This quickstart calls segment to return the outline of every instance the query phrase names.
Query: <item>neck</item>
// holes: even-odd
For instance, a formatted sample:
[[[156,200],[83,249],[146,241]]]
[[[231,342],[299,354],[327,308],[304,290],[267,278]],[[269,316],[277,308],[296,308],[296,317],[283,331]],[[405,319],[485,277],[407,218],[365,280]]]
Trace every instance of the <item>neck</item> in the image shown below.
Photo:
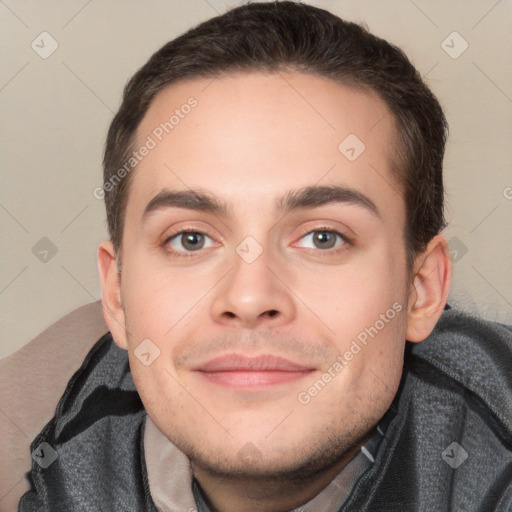
[[[303,505],[319,494],[340,472],[353,458],[370,435],[366,435],[363,440],[344,454],[342,458],[333,465],[308,476],[297,474],[280,476],[272,475],[260,478],[226,475],[219,475],[193,464],[192,468],[195,476],[212,510],[216,512],[284,512]]]

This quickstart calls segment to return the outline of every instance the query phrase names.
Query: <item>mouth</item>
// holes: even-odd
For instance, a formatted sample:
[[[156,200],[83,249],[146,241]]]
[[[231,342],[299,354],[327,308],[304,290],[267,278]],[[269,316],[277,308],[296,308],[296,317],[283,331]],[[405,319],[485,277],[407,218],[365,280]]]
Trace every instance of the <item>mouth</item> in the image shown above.
[[[262,355],[255,357],[249,357],[236,354],[230,354],[217,357],[193,369],[201,377],[214,384],[237,389],[254,389],[290,383],[310,375],[316,369],[302,365],[278,356],[268,355]]]

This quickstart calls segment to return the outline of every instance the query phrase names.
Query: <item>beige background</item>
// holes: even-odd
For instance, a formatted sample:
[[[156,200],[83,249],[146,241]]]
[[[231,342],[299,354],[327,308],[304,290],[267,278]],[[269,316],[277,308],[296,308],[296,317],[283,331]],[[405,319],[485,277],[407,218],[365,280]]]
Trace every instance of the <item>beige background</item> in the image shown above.
[[[107,128],[119,103],[124,82],[163,44],[188,28],[238,3],[224,0],[72,1],[1,0],[0,5],[0,41],[3,62],[0,69],[1,151],[0,227],[2,231],[0,288],[1,334],[0,358],[16,351],[53,322],[79,306],[101,298],[96,266],[96,247],[106,235],[103,203],[93,197],[93,189],[101,184],[101,158]],[[456,263],[450,303],[497,321],[512,323],[512,69],[510,53],[512,46],[512,2],[508,0],[459,0],[445,1],[407,0],[369,1],[319,0],[306,2],[327,9],[347,19],[366,22],[371,31],[402,47],[425,77],[445,109],[451,129],[445,164],[448,228],[445,234],[454,252]],[[44,30],[59,43],[56,51],[45,60],[30,47],[33,40],[37,44]],[[58,252],[44,254],[43,236],[50,240]],[[463,49],[465,39],[469,48],[455,59],[442,48],[450,45],[452,55]],[[449,36],[454,30],[462,36]]]

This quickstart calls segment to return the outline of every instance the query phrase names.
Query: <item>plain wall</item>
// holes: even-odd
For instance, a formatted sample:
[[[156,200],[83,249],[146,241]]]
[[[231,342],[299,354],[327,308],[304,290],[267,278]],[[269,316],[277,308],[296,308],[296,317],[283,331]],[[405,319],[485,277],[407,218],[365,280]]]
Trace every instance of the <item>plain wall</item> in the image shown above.
[[[238,2],[215,0],[178,0],[7,1],[0,3],[2,65],[0,69],[1,147],[0,229],[3,237],[0,249],[0,307],[2,322],[1,358],[15,351],[59,318],[83,304],[101,299],[96,262],[97,245],[106,237],[104,206],[92,193],[102,182],[101,159],[107,128],[119,104],[124,83],[161,45],[194,25],[226,10]],[[320,0],[308,2],[352,21],[365,22],[371,31],[404,49],[441,102],[451,127],[445,162],[445,178],[448,227],[445,233],[455,260],[453,284],[449,302],[489,319],[512,324],[512,69],[510,51],[512,47],[512,1],[479,0],[423,1]],[[59,46],[47,59],[40,56],[52,48],[49,37],[39,35],[47,31]]]

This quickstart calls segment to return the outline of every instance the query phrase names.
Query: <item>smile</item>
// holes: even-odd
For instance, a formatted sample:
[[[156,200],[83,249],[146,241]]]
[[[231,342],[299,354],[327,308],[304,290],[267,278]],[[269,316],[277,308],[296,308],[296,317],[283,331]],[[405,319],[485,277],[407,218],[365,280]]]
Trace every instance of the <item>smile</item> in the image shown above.
[[[212,383],[232,388],[245,389],[264,387],[293,382],[310,374],[314,369],[277,356],[269,355],[264,355],[256,357],[249,357],[233,354],[217,357],[194,369],[202,377]]]

